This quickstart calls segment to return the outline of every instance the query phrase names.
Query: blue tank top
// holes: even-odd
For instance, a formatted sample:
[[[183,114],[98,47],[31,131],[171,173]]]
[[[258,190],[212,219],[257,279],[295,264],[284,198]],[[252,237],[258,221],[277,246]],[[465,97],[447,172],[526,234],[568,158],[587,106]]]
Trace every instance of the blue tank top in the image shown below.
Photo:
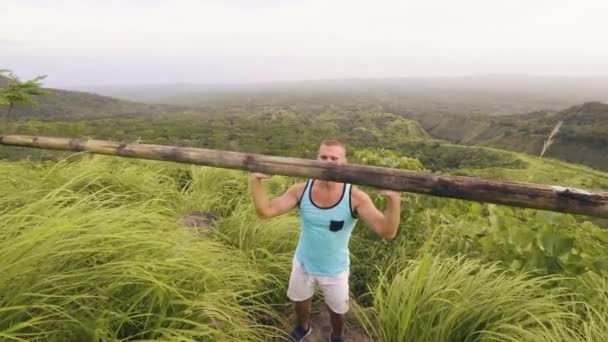
[[[306,272],[312,275],[325,276],[333,276],[349,269],[350,261],[349,250],[348,246],[351,234],[357,220],[351,209],[351,194],[352,184],[343,184],[342,195],[337,203],[330,207],[321,207],[315,204],[312,199],[312,190],[315,180],[308,180],[299,203],[300,213],[301,232],[295,256]]]

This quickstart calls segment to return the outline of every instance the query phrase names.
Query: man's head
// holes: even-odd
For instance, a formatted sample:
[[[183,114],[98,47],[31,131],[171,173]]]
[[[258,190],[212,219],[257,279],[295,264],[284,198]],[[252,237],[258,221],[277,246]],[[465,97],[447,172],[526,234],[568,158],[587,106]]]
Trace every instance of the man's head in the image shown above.
[[[338,139],[333,138],[329,138],[322,141],[320,145],[318,154],[317,159],[321,161],[339,165],[346,164],[346,148],[344,143]]]

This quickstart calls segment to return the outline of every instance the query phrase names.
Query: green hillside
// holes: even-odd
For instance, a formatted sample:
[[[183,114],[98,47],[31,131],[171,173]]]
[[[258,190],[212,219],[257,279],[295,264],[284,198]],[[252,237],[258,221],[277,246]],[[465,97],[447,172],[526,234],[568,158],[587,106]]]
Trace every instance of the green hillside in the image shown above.
[[[181,102],[203,106],[197,108],[139,103],[81,92],[51,89],[52,95],[38,99],[40,104],[36,106],[16,107],[14,115],[18,120],[37,120],[59,122],[51,124],[52,129],[41,128],[37,123],[35,130],[22,128],[21,132],[50,132],[57,135],[67,134],[126,139],[142,138],[148,141],[228,148],[268,145],[275,146],[270,152],[285,151],[315,138],[310,133],[296,134],[298,141],[292,141],[290,136],[273,130],[293,129],[295,133],[302,133],[301,127],[315,125],[318,129],[318,135],[342,135],[352,140],[373,146],[418,138],[432,137],[461,144],[486,146],[538,155],[548,134],[559,121],[565,122],[545,156],[608,170],[608,105],[597,102],[589,102],[561,111],[539,110],[528,114],[496,115],[533,108],[556,108],[556,101],[540,97],[542,81],[529,96],[516,100],[515,86],[522,82],[512,84],[509,93],[500,98],[500,85],[491,79],[484,83],[477,80],[455,80],[443,87],[440,80],[395,80],[370,81],[336,81],[284,84],[285,88],[272,85],[193,95],[192,101]],[[104,118],[119,118],[126,124],[115,125],[111,122],[85,122],[81,120],[98,120]],[[485,98],[479,93],[483,84],[490,86],[495,97]],[[80,121],[79,125],[92,128],[81,130],[66,126],[65,121]],[[407,121],[393,122],[390,113],[403,117]],[[559,93],[570,98],[566,88],[562,87]],[[155,118],[156,124],[142,122],[147,118]],[[259,129],[271,121],[271,130]],[[129,117],[136,121],[123,121]]]
[[[297,211],[271,220],[259,220],[252,205],[248,177],[246,172],[120,158],[0,146],[0,195],[0,294],[0,336],[7,340],[72,341],[152,340],[269,341],[283,338],[293,320],[291,303],[285,296],[293,253],[299,236]],[[348,317],[348,326],[365,332],[373,341],[409,341],[454,342],[466,340],[531,341],[601,341],[608,332],[608,230],[608,222],[594,218],[404,193],[399,232],[395,240],[381,240],[359,221],[350,244],[352,313]],[[52,121],[26,120],[15,123],[17,133],[68,137],[73,136],[244,151],[314,159],[319,141],[328,136],[342,137],[349,145],[349,162],[424,171],[608,190],[608,174],[585,166],[493,148],[456,144],[432,138],[419,123],[391,113],[336,108],[303,114],[300,109],[268,106],[249,113],[242,109],[205,114],[156,115],[154,121],[139,117]],[[183,215],[200,210],[216,218],[209,227],[185,227]],[[269,193],[276,196],[298,179],[276,176],[266,181]],[[378,207],[384,209],[384,200],[375,189],[365,187]]]
[[[538,156],[541,152],[544,144],[552,130],[559,122],[564,121],[559,131],[554,137],[554,142],[548,149],[544,156],[571,162],[583,164],[608,171],[608,104],[597,102],[589,102],[560,111],[539,111],[526,114],[495,116],[477,114],[444,116],[446,115],[421,115],[411,114],[404,117],[419,121],[424,128],[434,137],[462,144],[487,146],[522,152]]]
[[[550,157],[541,159],[529,155],[493,148],[455,144],[431,138],[417,122],[387,113],[339,112],[301,115],[293,111],[270,108],[250,115],[220,115],[205,117],[195,114],[177,117],[173,115],[161,116],[154,120],[136,119],[109,119],[78,121],[58,121],[52,122],[26,121],[16,124],[16,132],[20,134],[94,138],[168,145],[189,146],[310,158],[314,157],[318,142],[329,136],[342,137],[352,148],[387,148],[417,158],[427,170],[452,173],[464,170],[468,173],[500,177],[508,179],[556,184],[559,180],[565,184],[591,188],[607,189],[608,177],[605,173],[578,165],[558,161]],[[48,151],[0,147],[0,156],[16,158],[39,155],[49,156],[57,153]]]
[[[176,106],[145,104],[108,97],[85,92],[69,91],[59,89],[45,88],[50,94],[47,96],[36,98],[38,106],[15,106],[13,116],[19,120],[27,119],[52,120],[64,120],[89,119],[115,117],[142,117],[166,113],[182,113],[190,109],[180,106]],[[8,81],[7,77],[0,76],[0,87],[3,87]]]
[[[18,134],[61,136],[83,136],[100,139],[111,139],[129,141],[139,140],[148,143],[201,147],[293,156],[310,157],[314,155],[318,141],[329,136],[343,137],[350,145],[358,147],[385,147],[412,140],[428,139],[429,135],[415,122],[389,113],[362,113],[342,112],[324,113],[313,115],[298,115],[295,111],[271,108],[248,114],[221,114],[209,115],[191,114],[158,116],[151,120],[140,118],[127,119],[121,118],[95,120],[42,122],[37,120],[19,122],[15,128]],[[4,154],[0,151],[0,156],[8,156],[8,148]],[[24,154],[33,152],[24,150]]]
[[[468,132],[461,141],[467,144],[484,145],[524,152],[534,155],[539,155],[547,138],[558,122],[564,121],[555,137],[554,142],[548,149],[544,156],[587,165],[608,171],[608,104],[594,102],[575,106],[559,112],[538,112],[520,116],[506,116],[490,121],[485,128],[477,128],[477,132]]]

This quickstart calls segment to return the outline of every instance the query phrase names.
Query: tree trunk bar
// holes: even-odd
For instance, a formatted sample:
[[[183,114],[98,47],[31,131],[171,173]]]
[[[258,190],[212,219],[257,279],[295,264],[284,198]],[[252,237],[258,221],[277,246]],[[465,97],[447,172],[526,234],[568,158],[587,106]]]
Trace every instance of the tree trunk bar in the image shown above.
[[[283,157],[207,149],[118,142],[99,140],[44,137],[40,136],[0,135],[0,145],[18,146],[57,150],[80,151],[116,156],[175,162],[249,171],[350,183],[392,190],[505,205],[608,218],[608,192],[597,192],[569,187],[491,180],[475,177],[440,175],[424,172],[417,172],[390,168],[356,165],[328,165],[316,160]]]

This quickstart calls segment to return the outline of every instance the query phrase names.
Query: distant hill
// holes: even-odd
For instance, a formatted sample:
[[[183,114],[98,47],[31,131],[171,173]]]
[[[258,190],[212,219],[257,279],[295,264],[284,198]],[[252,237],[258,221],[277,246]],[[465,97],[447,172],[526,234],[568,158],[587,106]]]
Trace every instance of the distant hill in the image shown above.
[[[136,117],[166,113],[177,113],[188,111],[187,107],[155,104],[145,104],[103,96],[84,92],[45,88],[52,93],[48,96],[37,98],[38,105],[34,106],[16,106],[14,110],[14,116],[18,119],[63,120],[80,119],[90,119],[116,117]],[[5,86],[8,81],[7,78],[0,76],[0,87]]]
[[[558,110],[580,103],[592,101],[602,101],[607,98],[608,78],[570,77],[542,77],[519,75],[481,75],[464,77],[363,79],[344,79],[238,84],[168,84],[125,86],[92,86],[78,89],[121,98],[152,103],[166,103],[193,106],[214,106],[221,108],[240,105],[250,108],[268,106],[292,106],[325,109],[331,105],[351,109],[362,109],[400,114],[433,115],[446,115],[480,113],[492,115],[504,115],[542,110]]]
[[[588,165],[599,169],[608,170],[608,104],[597,102],[589,102],[557,112],[547,111],[540,111],[522,115],[513,115],[497,117],[479,116],[470,116],[464,119],[440,123],[441,129],[431,129],[431,135],[450,139],[464,144],[475,145],[482,145],[527,153],[533,155],[539,155],[544,143],[555,126],[562,120],[563,124],[554,138],[554,142],[548,149],[544,156],[559,159],[570,162]]]
[[[608,170],[608,105],[600,102],[585,102],[581,105],[570,106],[575,99],[605,98],[608,81],[601,79],[574,79],[568,88],[563,79],[487,78],[350,80],[307,81],[195,88],[173,86],[159,87],[143,87],[137,91],[140,95],[151,89],[147,96],[173,101],[182,105],[145,104],[83,92],[52,89],[53,95],[39,99],[39,106],[16,108],[16,116],[21,119],[62,120],[110,118],[142,118],[165,113],[171,126],[180,117],[192,131],[188,136],[195,137],[204,131],[207,137],[218,128],[216,123],[220,118],[242,116],[253,122],[268,120],[319,126],[326,134],[345,133],[369,144],[378,139],[380,131],[390,130],[397,139],[429,136],[461,144],[487,146],[538,155],[547,136],[559,121],[565,122],[545,156]],[[390,117],[386,113],[393,113],[410,121],[397,121],[392,125],[383,125]],[[232,140],[233,128],[227,127],[226,137],[216,137],[222,141]],[[260,135],[257,129],[243,129],[242,135]],[[201,116],[212,118],[208,128],[201,124]],[[168,141],[180,135],[172,131],[164,133]],[[267,143],[277,138],[276,131],[265,138]],[[366,114],[385,113],[378,116],[366,116]],[[270,119],[255,114],[266,113]],[[120,132],[131,130],[121,126]],[[185,105],[197,106],[195,111]]]

